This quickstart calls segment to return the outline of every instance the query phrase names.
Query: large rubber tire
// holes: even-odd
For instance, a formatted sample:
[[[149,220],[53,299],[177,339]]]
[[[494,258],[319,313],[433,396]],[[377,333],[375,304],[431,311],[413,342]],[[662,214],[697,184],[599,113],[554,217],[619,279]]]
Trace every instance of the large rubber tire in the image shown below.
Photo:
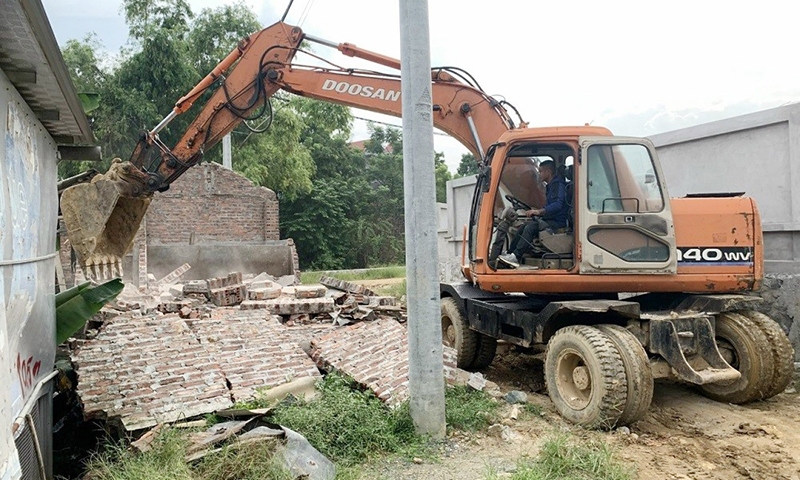
[[[478,369],[488,367],[492,362],[496,354],[497,344],[497,339],[480,333],[477,333],[478,341],[476,354],[472,366],[473,368]]]
[[[582,325],[563,327],[550,339],[547,345],[544,371],[548,393],[556,408],[566,420],[590,428],[611,428],[616,425],[625,407],[627,395],[627,385],[624,364],[618,350],[607,335],[596,328]]]
[[[602,325],[597,328],[607,335],[617,348],[623,361],[627,383],[627,393],[625,407],[618,421],[618,425],[627,425],[635,422],[643,418],[652,402],[654,382],[647,353],[642,345],[633,333],[618,325]]]
[[[749,310],[738,312],[757,324],[766,337],[770,346],[772,351],[773,367],[773,373],[770,381],[764,388],[762,399],[769,398],[783,392],[788,386],[792,380],[794,367],[794,350],[788,338],[778,323],[767,315],[756,311]]]
[[[450,297],[441,299],[441,320],[443,343],[447,346],[454,348],[457,353],[457,367],[464,369],[472,367],[475,359],[478,339],[477,333],[469,329],[469,325],[454,299]]]
[[[774,367],[772,350],[767,337],[753,320],[737,313],[727,312],[716,315],[715,337],[717,345],[724,358],[732,358],[731,365],[742,374],[738,380],[701,385],[700,388],[706,396],[718,401],[737,404],[745,403],[762,399],[773,381]]]

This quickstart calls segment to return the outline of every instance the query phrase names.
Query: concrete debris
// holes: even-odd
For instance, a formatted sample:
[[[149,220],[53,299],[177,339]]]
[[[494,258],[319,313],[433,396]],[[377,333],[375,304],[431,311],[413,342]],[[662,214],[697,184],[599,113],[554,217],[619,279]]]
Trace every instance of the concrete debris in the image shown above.
[[[226,306],[237,305],[246,299],[246,294],[247,290],[242,281],[242,274],[239,272],[234,272],[223,278],[212,278],[207,280],[211,302],[218,306]]]
[[[322,285],[283,285],[265,273],[246,280],[238,271],[224,277],[182,282],[172,280],[146,292],[134,288],[124,291],[117,301],[103,308],[88,324],[85,338],[71,340],[72,358],[82,379],[77,390],[84,402],[86,418],[116,419],[128,431],[152,427],[157,424],[196,417],[230,407],[235,402],[253,400],[298,380],[307,387],[321,377],[318,368],[337,368],[373,390],[379,398],[394,406],[408,397],[408,347],[405,328],[406,312],[392,297],[378,296],[364,288],[357,293],[327,288]],[[445,347],[445,371],[450,383],[465,384],[470,373],[456,369],[455,351]],[[348,282],[339,282],[351,290],[359,290]]]
[[[294,287],[295,293],[295,297],[299,299],[308,298],[319,298],[325,296],[327,288],[322,285],[302,285]]]
[[[509,426],[500,424],[493,424],[487,429],[487,433],[492,436],[500,438],[504,441],[508,443],[513,442],[519,438],[519,434],[513,431]]]
[[[327,276],[322,276],[320,279],[320,283],[325,286],[350,293],[375,296],[376,294],[365,286]]]
[[[286,275],[279,277],[275,282],[284,287],[296,285],[298,283],[297,279],[295,275]]]
[[[505,401],[510,404],[521,404],[527,402],[527,394],[522,391],[514,390],[507,393],[504,397]]]
[[[478,391],[482,391],[486,386],[486,380],[480,372],[471,373],[467,382],[467,386],[473,389]]]
[[[188,263],[184,263],[184,264],[177,268],[167,275],[155,283],[159,287],[163,285],[175,283],[178,280],[187,272],[192,268]]]

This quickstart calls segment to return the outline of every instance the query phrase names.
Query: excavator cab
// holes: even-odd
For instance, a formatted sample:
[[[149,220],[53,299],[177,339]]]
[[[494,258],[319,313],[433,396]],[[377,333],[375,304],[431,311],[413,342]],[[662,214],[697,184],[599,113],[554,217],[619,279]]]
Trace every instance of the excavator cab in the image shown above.
[[[550,161],[556,165],[556,175],[563,177],[567,182],[567,205],[571,210],[574,206],[574,189],[572,183],[565,175],[567,170],[572,168],[576,152],[576,146],[561,142],[523,142],[509,148],[503,163],[495,203],[496,216],[494,226],[492,247],[489,258],[491,266],[496,269],[504,269],[504,264],[495,261],[500,252],[508,251],[509,247],[530,219],[523,212],[532,208],[542,208],[546,205],[545,195],[546,187],[540,176],[540,166],[543,162]],[[522,270],[536,270],[549,269],[570,270],[573,266],[574,235],[573,224],[574,213],[570,212],[569,219],[565,225],[544,230],[528,245],[518,268]],[[519,238],[517,242],[526,240]]]
[[[545,273],[578,274],[624,273],[629,274],[675,274],[677,270],[675,235],[670,204],[652,144],[644,139],[612,136],[597,127],[533,129],[513,135],[510,141],[498,143],[488,152],[485,171],[479,179],[470,220],[468,247],[470,272],[497,276],[498,290],[504,290],[503,282],[530,282],[512,288],[539,289],[544,281],[523,280],[518,275],[535,276]],[[521,216],[522,210],[545,207],[545,185],[539,178],[538,166],[545,161],[554,161],[557,170],[567,178],[570,212],[567,226],[543,230],[520,260],[518,268],[508,268],[497,260],[529,219]],[[492,206],[492,223],[488,226],[488,205]]]

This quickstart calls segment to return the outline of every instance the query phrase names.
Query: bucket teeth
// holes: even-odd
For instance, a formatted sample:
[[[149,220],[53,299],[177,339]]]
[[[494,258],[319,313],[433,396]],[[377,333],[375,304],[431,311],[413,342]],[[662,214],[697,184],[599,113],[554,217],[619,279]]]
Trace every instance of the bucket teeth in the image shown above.
[[[122,267],[122,262],[120,258],[115,256],[99,256],[95,255],[88,258],[83,267],[84,274],[87,280],[96,282],[108,280],[119,277],[121,278],[123,274]]]

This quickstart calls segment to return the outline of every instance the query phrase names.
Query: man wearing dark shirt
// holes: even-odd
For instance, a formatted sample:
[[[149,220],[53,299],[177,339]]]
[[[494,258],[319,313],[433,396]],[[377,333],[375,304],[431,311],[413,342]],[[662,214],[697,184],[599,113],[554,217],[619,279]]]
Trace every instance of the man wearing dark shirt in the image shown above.
[[[540,179],[546,183],[546,204],[544,208],[527,210],[526,215],[530,217],[538,217],[526,223],[522,232],[513,239],[509,247],[509,253],[499,256],[497,260],[513,267],[518,267],[524,253],[529,250],[534,239],[538,237],[540,231],[547,229],[558,229],[566,227],[569,210],[569,204],[566,198],[566,181],[563,176],[557,175],[555,164],[552,160],[546,160],[539,165]]]

